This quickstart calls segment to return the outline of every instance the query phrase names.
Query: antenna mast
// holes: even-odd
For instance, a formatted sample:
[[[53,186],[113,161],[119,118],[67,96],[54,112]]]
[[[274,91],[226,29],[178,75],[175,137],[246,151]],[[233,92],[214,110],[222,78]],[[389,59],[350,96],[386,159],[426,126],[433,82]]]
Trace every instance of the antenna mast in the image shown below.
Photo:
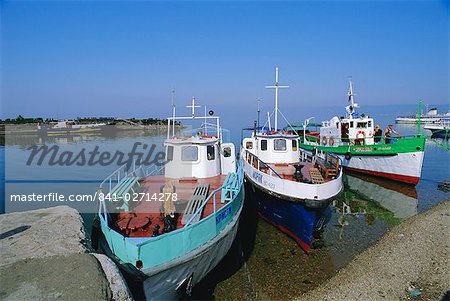
[[[280,86],[278,82],[278,66],[276,66],[276,78],[275,85],[273,86],[266,86],[266,88],[274,88],[275,90],[275,121],[274,130],[277,131],[278,129],[278,89],[281,88],[289,88],[289,86]]]
[[[260,124],[260,103],[261,99],[257,99],[257,128],[259,128]]]
[[[176,136],[174,135],[175,129],[175,121],[176,111],[176,107],[174,101],[175,93],[175,89],[173,89],[172,92],[172,118],[173,116],[172,124],[173,122],[172,131],[172,136]]]

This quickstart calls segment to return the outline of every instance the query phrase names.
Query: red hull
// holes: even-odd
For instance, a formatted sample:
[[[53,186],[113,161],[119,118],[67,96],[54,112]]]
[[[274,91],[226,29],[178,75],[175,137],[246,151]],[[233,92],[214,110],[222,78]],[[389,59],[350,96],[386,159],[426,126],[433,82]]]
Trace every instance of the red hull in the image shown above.
[[[344,167],[349,170],[381,177],[386,178],[405,183],[413,185],[417,185],[420,179],[419,177],[408,176],[396,174],[387,173],[361,169],[349,167]]]

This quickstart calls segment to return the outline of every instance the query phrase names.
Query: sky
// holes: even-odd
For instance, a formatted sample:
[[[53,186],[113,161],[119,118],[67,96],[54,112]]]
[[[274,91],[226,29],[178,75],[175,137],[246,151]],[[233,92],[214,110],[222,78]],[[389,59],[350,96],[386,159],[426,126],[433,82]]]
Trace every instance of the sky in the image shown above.
[[[199,104],[236,110],[255,110],[257,99],[261,99],[262,112],[273,107],[274,91],[263,88],[275,82],[275,65],[280,67],[280,83],[291,87],[280,91],[280,110],[317,110],[322,107],[346,105],[347,77],[352,76],[358,103],[367,105],[416,104],[419,98],[430,104],[449,104],[449,1],[196,1],[0,1],[1,19],[1,118],[32,117],[72,118],[93,116],[136,117],[165,117],[170,114],[172,90],[179,112],[190,113],[185,107],[194,95]]]

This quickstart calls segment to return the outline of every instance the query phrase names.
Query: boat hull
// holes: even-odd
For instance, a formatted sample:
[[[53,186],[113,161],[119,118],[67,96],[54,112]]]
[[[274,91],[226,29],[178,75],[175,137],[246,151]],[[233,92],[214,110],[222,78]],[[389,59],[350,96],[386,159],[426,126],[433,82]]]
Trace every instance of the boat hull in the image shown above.
[[[415,152],[411,153],[401,153],[396,155],[384,156],[366,156],[352,155],[350,159],[346,159],[344,155],[338,155],[342,160],[344,167],[349,170],[381,177],[409,184],[415,185],[419,182],[420,178],[423,161],[424,152]]]
[[[435,130],[431,130],[432,132],[431,138],[437,138],[448,139],[450,136],[450,129],[446,128],[446,129]]]
[[[419,181],[421,174],[423,162],[425,145],[425,138],[407,138],[398,140],[392,144],[379,144],[355,146],[319,146],[308,144],[300,144],[300,147],[311,151],[315,146],[320,150],[336,154],[341,158],[344,168],[357,172],[363,173],[385,178],[412,185],[416,185]]]
[[[256,207],[259,215],[264,219],[294,239],[307,254],[311,251],[311,244],[314,232],[317,227],[326,207],[318,209],[309,208],[303,204],[298,202],[293,202],[281,199],[267,192],[259,187],[247,178],[247,182],[252,193],[251,198]]]
[[[237,215],[227,226],[220,235],[210,242],[178,259],[163,266],[142,271],[147,277],[143,282],[143,288],[147,300],[173,300],[178,299],[185,294],[194,286],[202,280],[208,272],[210,272],[223,258],[227,253],[231,246],[235,238],[239,224],[239,218],[242,208],[242,206]],[[239,197],[244,198],[244,189],[242,189]]]

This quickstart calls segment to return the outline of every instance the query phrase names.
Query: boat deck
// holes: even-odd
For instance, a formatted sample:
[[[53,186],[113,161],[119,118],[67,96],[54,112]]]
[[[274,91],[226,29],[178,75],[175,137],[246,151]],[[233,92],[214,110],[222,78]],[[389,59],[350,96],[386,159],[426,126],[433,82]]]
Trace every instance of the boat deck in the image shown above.
[[[310,162],[297,162],[299,163],[285,164],[268,164],[272,169],[285,179],[295,181],[294,176],[294,174],[296,170],[294,166],[294,165],[299,164],[303,165],[303,168],[301,169],[302,175],[306,182],[307,181],[311,181],[311,176],[309,170],[314,167],[312,163]]]
[[[112,215],[113,222],[112,226],[118,231],[124,235],[130,237],[148,237],[153,236],[153,231],[156,225],[159,225],[159,233],[161,234],[164,227],[164,200],[162,192],[165,185],[169,180],[175,189],[174,193],[173,202],[175,207],[176,229],[184,227],[182,221],[184,212],[189,202],[193,198],[194,191],[198,184],[206,183],[210,185],[209,191],[206,197],[213,191],[221,186],[224,182],[226,175],[219,175],[214,177],[198,179],[197,178],[181,179],[173,179],[162,176],[153,176],[143,179],[140,184],[141,192],[138,197],[139,201],[134,202],[135,204],[130,207],[134,208],[128,212],[123,211]],[[207,203],[204,208],[200,219],[207,217],[214,212],[213,197]],[[216,211],[226,204],[221,204],[221,194],[219,191],[216,195]]]

